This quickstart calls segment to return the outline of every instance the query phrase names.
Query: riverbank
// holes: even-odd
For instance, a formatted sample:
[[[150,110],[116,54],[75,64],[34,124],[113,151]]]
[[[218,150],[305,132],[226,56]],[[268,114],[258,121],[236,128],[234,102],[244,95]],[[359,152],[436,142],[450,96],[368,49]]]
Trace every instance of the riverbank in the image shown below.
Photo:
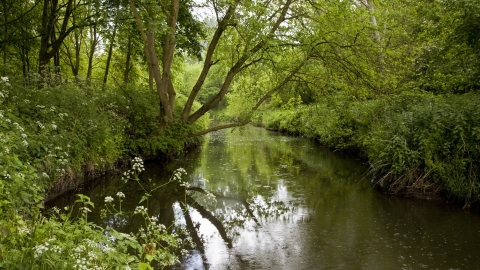
[[[409,197],[434,198],[463,203],[464,207],[476,206],[480,196],[479,166],[480,150],[478,146],[480,142],[480,112],[480,95],[473,93],[458,95],[436,95],[429,93],[405,93],[397,95],[385,96],[371,100],[360,100],[338,96],[327,98],[317,104],[299,105],[289,110],[272,108],[264,111],[261,117],[256,117],[255,122],[269,129],[295,134],[299,134],[317,140],[326,146],[341,150],[354,150],[368,163],[373,184],[386,192]]]
[[[51,74],[45,77],[36,77],[26,81],[22,78],[2,77],[0,81],[0,239],[0,268],[11,269],[29,269],[36,266],[43,269],[72,268],[78,256],[85,258],[91,256],[76,248],[94,243],[104,243],[105,247],[111,245],[104,229],[88,222],[88,214],[94,206],[87,196],[78,195],[76,202],[84,211],[73,217],[70,209],[44,211],[44,202],[68,190],[76,188],[100,175],[117,170],[130,168],[133,156],[141,156],[147,159],[163,156],[172,156],[182,151],[187,146],[198,144],[198,138],[188,138],[188,130],[180,126],[170,129],[168,133],[159,131],[158,121],[159,109],[150,91],[142,88],[103,88],[99,85],[71,82],[56,74]],[[99,245],[88,247],[97,258],[89,258],[86,266],[109,265],[103,269],[124,266],[134,262],[137,266],[145,261],[140,238],[122,238],[117,240],[134,248],[133,253],[122,246],[111,247],[112,253],[106,253]],[[167,259],[156,259],[171,265],[174,254],[166,250]],[[200,129],[208,124],[206,120],[197,122]],[[47,252],[49,247],[57,247],[54,252]]]
[[[88,180],[112,171],[124,164],[129,165],[132,156],[141,156],[147,159],[172,156],[182,151],[186,146],[199,144],[199,138],[190,138],[180,126],[167,134],[159,131],[157,120],[159,109],[155,104],[155,96],[147,89],[126,87],[121,91],[117,88],[105,88],[100,92],[101,86],[66,81],[59,75],[51,73],[49,77],[33,78],[25,84],[23,78],[3,78],[0,82],[0,103],[2,107],[0,114],[0,137],[2,144],[0,160],[3,188],[8,197],[2,198],[16,206],[38,203],[40,197],[50,198],[66,190],[74,189]],[[20,196],[24,194],[35,194],[35,199]],[[206,126],[208,122],[202,121],[199,125]]]

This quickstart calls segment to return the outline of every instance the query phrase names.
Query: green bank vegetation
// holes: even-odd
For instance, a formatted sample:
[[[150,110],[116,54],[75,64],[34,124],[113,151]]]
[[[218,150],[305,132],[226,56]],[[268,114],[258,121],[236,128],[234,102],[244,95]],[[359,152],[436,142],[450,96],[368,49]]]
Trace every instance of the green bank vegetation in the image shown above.
[[[314,54],[304,68],[293,77],[290,83],[283,91],[273,94],[261,112],[253,115],[250,119],[267,128],[306,136],[334,148],[356,151],[368,161],[372,174],[372,182],[391,193],[409,196],[432,197],[440,195],[469,207],[480,199],[479,172],[479,116],[480,62],[478,51],[480,44],[478,17],[478,1],[425,1],[400,3],[393,1],[372,1],[370,12],[360,22],[358,11],[341,10],[337,4],[323,10],[325,15],[315,33],[322,36],[327,45]],[[275,74],[249,73],[228,98],[229,106],[224,115],[231,119],[237,117],[238,111],[249,112],[241,109],[250,96],[270,83]],[[241,83],[255,81],[253,91],[245,89]]]
[[[293,0],[276,1],[106,0],[45,0],[29,1],[5,0],[0,5],[1,20],[0,139],[0,262],[6,267],[55,269],[55,257],[40,261],[34,250],[47,239],[61,239],[55,228],[62,225],[75,244],[87,239],[102,243],[103,230],[90,224],[88,233],[76,231],[87,223],[86,216],[74,222],[58,213],[57,218],[46,218],[42,210],[42,202],[49,191],[75,187],[82,177],[112,169],[118,160],[130,160],[131,156],[155,157],[160,154],[180,152],[186,146],[198,143],[200,136],[216,130],[244,125],[252,121],[270,128],[308,136],[334,148],[355,149],[369,161],[375,176],[374,183],[393,193],[406,194],[442,194],[469,205],[479,200],[478,163],[480,129],[478,112],[480,80],[480,4],[478,0],[445,1],[437,0],[422,1],[330,0],[313,1]],[[137,263],[153,250],[144,248],[137,257],[135,267],[148,267]],[[127,260],[111,262],[110,267],[125,268]],[[210,126],[210,117],[228,123]],[[157,258],[165,264],[172,263],[170,259]],[[79,203],[88,204],[88,198],[81,197]]]

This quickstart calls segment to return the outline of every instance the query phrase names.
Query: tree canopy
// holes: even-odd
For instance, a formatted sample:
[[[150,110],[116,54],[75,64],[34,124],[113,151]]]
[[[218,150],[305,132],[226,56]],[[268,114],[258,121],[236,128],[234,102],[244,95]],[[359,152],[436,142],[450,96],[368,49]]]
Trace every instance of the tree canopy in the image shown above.
[[[315,97],[348,88],[352,95],[362,98],[371,98],[377,95],[396,93],[415,88],[439,93],[476,91],[479,86],[478,54],[479,32],[477,1],[416,1],[330,0],[238,1],[216,0],[195,1],[189,0],[57,0],[2,1],[3,23],[1,41],[3,52],[3,75],[9,70],[21,71],[26,82],[31,72],[59,72],[66,78],[102,82],[102,89],[147,84],[159,109],[158,126],[161,133],[176,123],[190,125],[219,105],[237,107],[238,114],[231,124],[194,133],[202,134],[219,128],[240,125],[250,121],[254,111],[274,94],[286,97],[293,91],[299,95],[303,103],[315,102]],[[189,65],[200,65],[195,74],[186,72]],[[180,82],[185,75],[190,89]],[[194,109],[192,104],[199,101],[201,105]],[[232,93],[229,103],[224,97]],[[234,101],[233,96],[241,97],[240,101]]]

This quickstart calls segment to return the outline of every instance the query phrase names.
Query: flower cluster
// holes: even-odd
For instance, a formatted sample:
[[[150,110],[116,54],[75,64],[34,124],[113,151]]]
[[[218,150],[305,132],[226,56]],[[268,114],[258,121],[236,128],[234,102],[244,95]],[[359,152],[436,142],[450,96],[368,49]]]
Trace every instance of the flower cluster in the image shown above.
[[[11,86],[9,80],[9,78],[5,76],[3,76],[2,75],[1,80],[0,82],[6,86],[8,87]]]
[[[142,158],[136,157],[132,160],[133,164],[132,169],[127,171],[123,173],[122,179],[125,183],[126,182],[134,176],[134,175],[139,173],[145,170]]]
[[[53,238],[49,239],[45,242],[43,244],[37,245],[34,248],[33,246],[34,254],[34,258],[38,258],[49,251],[59,254],[60,254],[64,251],[63,250],[60,246],[54,244],[54,243],[56,240],[56,238]]]
[[[102,264],[99,260],[99,254],[101,254],[101,249],[100,245],[93,241],[89,239],[84,239],[83,242],[76,247],[71,251],[73,251],[72,256],[74,260],[73,268],[76,269],[106,269],[106,265],[102,265]]]
[[[28,227],[24,226],[23,227],[19,227],[17,228],[19,236],[20,235],[25,235],[30,233],[30,229]]]
[[[174,173],[172,176],[174,182],[175,181],[180,181],[182,178],[182,176],[187,174],[186,170],[182,168],[178,168]]]
[[[137,206],[134,212],[136,214],[140,214],[147,213],[147,209],[143,206]]]
[[[139,172],[146,170],[144,169],[143,160],[141,158],[137,157],[136,156],[133,160],[133,170]]]

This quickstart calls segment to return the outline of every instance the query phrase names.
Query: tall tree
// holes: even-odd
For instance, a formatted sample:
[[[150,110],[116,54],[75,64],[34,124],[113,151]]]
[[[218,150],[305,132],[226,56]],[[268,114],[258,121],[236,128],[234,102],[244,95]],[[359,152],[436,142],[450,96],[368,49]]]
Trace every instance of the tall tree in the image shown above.
[[[214,108],[223,100],[236,76],[243,71],[262,61],[269,61],[262,56],[271,48],[282,46],[279,41],[292,34],[288,25],[297,18],[294,7],[300,5],[302,1],[297,0],[273,1],[208,1],[209,7],[214,13],[216,20],[216,26],[211,37],[204,57],[202,70],[190,93],[180,116],[174,115],[173,110],[175,103],[176,92],[173,86],[171,72],[177,46],[182,39],[182,29],[184,21],[179,14],[186,13],[190,15],[186,18],[191,18],[193,1],[183,0],[160,1],[158,6],[147,1],[140,4],[134,1],[130,0],[130,6],[144,41],[149,66],[154,78],[161,109],[160,125],[163,129],[176,122],[187,124],[192,124],[209,111]],[[220,62],[226,67],[228,71],[220,88],[214,96],[195,111],[192,111],[193,104],[202,88],[212,66]],[[285,75],[284,80],[279,80],[281,85],[272,87],[277,89],[290,80],[291,76],[300,69],[302,65],[295,65]],[[157,45],[161,45],[161,57],[157,57]],[[241,123],[229,124],[219,128],[237,125]],[[160,22],[157,18],[164,18]],[[225,49],[227,47],[235,50]]]
[[[56,64],[59,64],[59,51],[66,37],[75,29],[84,27],[92,24],[90,20],[90,16],[85,17],[83,21],[80,22],[76,21],[75,24],[71,21],[72,14],[80,9],[81,7],[89,4],[91,0],[43,0],[43,6],[41,24],[41,37],[38,60],[39,62],[39,72],[40,72],[49,65],[51,58],[55,58]]]

